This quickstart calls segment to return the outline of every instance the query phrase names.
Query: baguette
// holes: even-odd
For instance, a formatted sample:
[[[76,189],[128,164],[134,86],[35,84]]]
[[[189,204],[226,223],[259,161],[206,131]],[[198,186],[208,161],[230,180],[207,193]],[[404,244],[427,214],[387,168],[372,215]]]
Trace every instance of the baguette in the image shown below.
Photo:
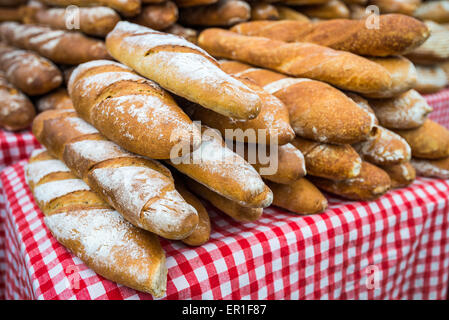
[[[169,159],[168,162],[179,171],[224,197],[246,207],[266,207],[270,205],[272,201],[272,194],[270,189],[265,185],[257,171],[239,155],[235,153],[225,145],[219,133],[212,129],[203,126],[203,133],[200,147],[196,150],[182,157]]]
[[[364,161],[362,165],[361,171],[359,176],[355,178],[346,180],[336,181],[326,179],[317,177],[310,177],[311,182],[320,188],[328,192],[351,200],[364,201],[374,200],[385,194],[391,188],[391,181],[388,174],[381,169],[369,163]]]
[[[446,0],[440,1],[429,1],[421,3],[418,7],[414,12],[413,15],[419,19],[424,20],[430,20],[441,23],[449,23],[449,2]]]
[[[219,0],[174,0],[177,6],[180,8],[192,7],[206,5],[210,5],[215,3]]]
[[[323,144],[297,137],[291,142],[295,147],[301,151],[304,156],[306,168],[308,174],[334,180],[340,180],[351,179],[359,176],[361,168],[362,160],[356,151],[349,145],[341,145]]]
[[[356,151],[361,155],[363,159],[377,165],[391,165],[409,161],[411,157],[411,152],[410,147],[405,140],[393,132],[380,126],[376,126],[371,136],[365,141],[353,145]]]
[[[278,20],[286,20],[305,21],[311,21],[308,17],[301,13],[293,9],[286,6],[278,5],[274,6],[277,10],[279,16]]]
[[[221,66],[225,72],[250,79],[278,98],[287,106],[291,125],[296,134],[306,138],[322,142],[339,144],[354,143],[365,139],[373,127],[372,118],[355,103],[338,90],[327,84],[317,81],[290,78],[278,73],[261,69],[252,68],[248,65],[229,61],[222,61]]]
[[[173,1],[168,1],[158,4],[153,4],[147,5],[143,7],[141,13],[130,21],[156,30],[162,30],[167,28],[174,24],[178,19],[179,12],[177,7]]]
[[[109,7],[117,11],[126,17],[131,17],[136,15],[140,12],[141,6],[141,0],[38,0],[48,5],[66,7],[72,5],[80,7],[99,6],[104,6]]]
[[[65,88],[60,88],[44,96],[40,97],[37,101],[36,106],[38,111],[41,112],[48,110],[70,109],[74,110],[73,104]]]
[[[29,127],[35,115],[35,110],[33,105],[29,99],[9,82],[8,81],[5,74],[0,71],[0,127],[12,131],[22,130]]]
[[[17,5],[23,4],[27,2],[27,0],[0,0],[0,6],[19,6]]]
[[[275,40],[279,40],[287,42],[308,42],[329,47],[338,50],[348,51],[359,55],[376,56],[383,56],[398,55],[418,47],[429,37],[429,31],[426,25],[422,22],[416,19],[402,15],[395,14],[379,15],[379,28],[367,28],[367,20],[358,20],[338,19],[313,23],[298,21],[260,21],[244,23],[234,26],[231,30],[246,35],[267,37]]]
[[[239,121],[222,115],[185,100],[179,103],[191,118],[199,121],[208,126],[219,130],[223,137],[237,141],[244,142],[266,144],[273,144],[284,145],[294,138],[295,133],[290,125],[289,111],[285,105],[276,97],[266,92],[261,88],[255,85],[244,77],[240,77],[239,80],[258,93],[262,100],[261,110],[259,114],[255,119],[244,121]],[[227,136],[231,133],[231,137]]]
[[[260,111],[260,97],[253,91],[239,81],[225,74],[219,67],[217,62],[209,54],[182,38],[125,22],[119,22],[106,39],[107,48],[113,57],[131,67],[144,76],[155,81],[164,88],[186,99],[199,104],[220,114],[238,119],[254,119]]]
[[[280,3],[293,6],[315,5],[325,4],[326,3],[330,1],[328,0],[281,0]],[[276,2],[278,1],[274,1],[272,2]]]
[[[371,118],[371,120],[374,125],[378,125],[380,123],[379,122],[374,111],[371,107],[366,99],[357,94],[350,92],[345,92],[345,95],[355,102],[359,107],[366,111]]]
[[[0,69],[4,71],[7,78],[12,84],[27,95],[39,95],[44,94],[60,86],[62,82],[62,74],[56,66],[48,60],[30,51],[20,50],[0,43]]]
[[[387,89],[391,84],[391,78],[383,67],[366,59],[347,52],[339,51],[309,43],[288,43],[267,38],[246,36],[220,29],[207,29],[200,34],[198,41],[199,45],[214,56],[237,60],[273,70],[297,77],[304,77],[327,82],[340,88],[363,93],[377,92]]]
[[[80,33],[76,32],[70,32],[59,30],[54,30],[48,27],[33,25],[23,25],[13,22],[5,22],[0,24],[0,38],[4,41],[11,45],[25,49],[32,50],[56,63],[65,64],[78,64],[97,59],[108,59],[110,58],[102,41],[95,39],[86,37]]]
[[[273,205],[290,211],[299,214],[311,214],[320,213],[326,210],[328,203],[323,194],[310,182],[305,178],[301,178],[288,185],[268,182],[268,184],[273,193]]]
[[[442,179],[449,179],[449,157],[445,157],[447,158],[433,160],[419,159],[412,159],[411,162],[412,166],[415,168],[417,175],[426,177],[430,177]]]
[[[449,156],[449,130],[435,122],[429,119],[427,119],[422,126],[415,129],[407,130],[396,130],[395,132],[404,138],[411,147],[413,157],[432,160],[435,159],[445,158]]]
[[[167,268],[165,264],[165,255],[158,240],[157,236],[135,227],[126,221],[115,211],[103,201],[81,180],[74,176],[62,162],[51,157],[47,152],[33,151],[33,153],[25,170],[27,180],[37,203],[44,214],[44,222],[58,241],[93,270],[106,278],[137,290],[147,292],[156,297],[161,297],[165,294],[167,278]]]
[[[77,8],[77,24],[78,30],[88,35],[104,37],[109,33],[120,20],[120,16],[112,9],[107,7],[90,7],[84,8]],[[31,19],[34,23],[48,26],[55,29],[70,30],[69,17],[65,8],[49,8],[45,9],[37,10]]]
[[[82,179],[110,205],[120,212],[126,220],[136,226],[154,233],[168,239],[183,239],[190,235],[198,223],[198,216],[196,210],[188,204],[184,200],[176,190],[173,179],[169,170],[157,162],[134,155],[122,149],[99,134],[97,130],[72,113],[67,112],[63,113],[59,110],[51,110],[40,114],[33,123],[33,133],[39,142],[47,147],[50,154],[62,160],[71,170],[75,175]]]
[[[263,208],[251,208],[242,206],[237,203],[230,200],[214,192],[203,185],[191,179],[186,178],[186,183],[189,189],[200,197],[210,202],[214,206],[221,211],[232,218],[237,221],[244,222],[250,222],[255,221],[259,219],[263,212]]]
[[[23,7],[19,7],[9,8],[0,7],[0,22],[9,21],[11,21],[22,22],[24,10]]]
[[[403,57],[399,56],[392,56],[390,57],[382,57],[370,58],[370,60],[383,66],[389,73],[392,79],[392,83],[389,89],[384,91],[370,94],[366,94],[367,97],[374,98],[390,98],[398,96],[403,93],[409,90],[414,88],[417,82],[417,72],[414,64],[407,59]]]
[[[278,20],[279,18],[279,14],[277,8],[273,5],[266,3],[261,3],[257,2],[251,4],[251,20],[255,21],[256,20]]]
[[[342,1],[338,0],[331,0],[323,4],[310,6],[305,6],[300,8],[300,11],[307,16],[312,18],[325,19],[344,19],[350,17],[350,12],[348,7]]]
[[[200,140],[200,130],[180,108],[169,94],[155,83],[137,75],[125,66],[108,60],[98,60],[83,64],[77,67],[71,75],[68,86],[68,92],[80,117],[94,126],[106,137],[129,151],[155,159],[167,159],[172,156],[176,157],[182,154],[171,154],[177,147],[181,150],[199,147]]]
[[[421,0],[370,0],[370,4],[379,7],[381,13],[398,13],[406,15],[412,15],[421,3]]]
[[[420,95],[417,91],[412,89],[402,94],[395,98],[385,99],[370,99],[369,103],[372,107],[379,121],[382,126],[391,129],[413,129],[419,127],[426,121],[427,117],[433,109],[427,102],[424,97]]]
[[[442,68],[438,65],[430,66],[426,66],[416,65],[417,75],[417,82],[415,86],[415,90],[422,94],[426,94],[438,92],[444,88],[449,84],[449,80],[447,79],[446,74]]]
[[[181,23],[191,26],[230,26],[250,19],[251,15],[251,9],[248,3],[240,0],[220,0],[216,3],[211,5],[194,7],[182,9],[180,12],[180,19]]]
[[[163,31],[165,32],[176,35],[182,37],[195,45],[197,42],[198,33],[195,29],[187,28],[175,23],[173,25]]]
[[[391,188],[403,188],[411,184],[415,180],[416,176],[416,172],[414,168],[410,162],[406,162],[398,164],[383,166],[380,167],[389,175],[391,182]]]

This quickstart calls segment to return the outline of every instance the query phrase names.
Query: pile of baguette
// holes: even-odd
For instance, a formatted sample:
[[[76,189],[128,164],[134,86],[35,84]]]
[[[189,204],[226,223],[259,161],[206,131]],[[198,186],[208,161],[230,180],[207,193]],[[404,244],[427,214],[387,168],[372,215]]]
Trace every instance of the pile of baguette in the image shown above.
[[[421,94],[441,89],[448,83],[442,67],[449,58],[449,43],[443,10],[433,17],[422,7],[439,2],[445,9],[447,1],[411,2],[415,9],[405,12],[407,1],[370,1],[386,13],[375,17],[378,27],[372,27],[372,16],[354,16],[355,7],[369,4],[362,0],[284,0],[267,2],[231,0],[58,0],[18,1],[0,0],[0,127],[9,130],[20,130],[32,126],[32,132],[43,147],[33,153],[25,170],[27,182],[50,230],[55,238],[99,274],[116,282],[161,298],[166,292],[167,270],[159,237],[193,246],[203,245],[209,240],[212,226],[204,199],[234,220],[244,223],[257,220],[267,206],[274,205],[297,214],[317,214],[325,211],[329,205],[323,191],[345,199],[364,201],[377,199],[392,189],[409,186],[417,175],[449,179],[449,130],[427,118],[432,109]],[[273,164],[253,154],[263,154],[276,161],[274,171],[270,169]],[[255,134],[229,134],[249,131]]]

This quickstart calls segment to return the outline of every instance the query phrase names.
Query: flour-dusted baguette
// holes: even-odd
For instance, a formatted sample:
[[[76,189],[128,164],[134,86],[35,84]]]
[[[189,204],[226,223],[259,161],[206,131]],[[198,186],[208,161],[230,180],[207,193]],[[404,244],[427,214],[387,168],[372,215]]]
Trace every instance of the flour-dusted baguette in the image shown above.
[[[31,51],[22,50],[0,43],[0,69],[4,71],[7,78],[12,84],[27,95],[39,95],[44,94],[60,86],[62,82],[62,74],[56,66],[48,60]]]
[[[430,113],[433,109],[427,102],[424,97],[415,90],[412,89],[394,98],[386,99],[370,99],[369,104],[373,109],[379,121],[382,126],[391,129],[412,129],[421,126],[425,121]]]
[[[221,68],[228,73],[241,77],[245,77],[251,80],[281,100],[287,106],[291,125],[297,135],[317,141],[340,144],[351,143],[363,140],[367,137],[373,126],[372,119],[366,112],[340,91],[325,83],[308,79],[291,78],[275,72],[262,69],[253,68],[248,65],[231,61],[221,61]]]
[[[370,58],[370,60],[379,64],[383,66],[389,73],[392,79],[391,87],[387,90],[370,94],[366,94],[367,97],[376,98],[389,98],[398,96],[403,93],[409,90],[414,88],[417,82],[417,72],[415,67],[413,63],[407,59],[403,57],[399,56],[392,56],[388,57],[382,57]]]
[[[193,26],[230,26],[250,19],[251,15],[251,8],[247,2],[238,0],[219,0],[216,4],[182,9],[180,12],[180,20],[182,24]]]
[[[246,207],[242,206],[236,202],[230,200],[209,189],[203,185],[191,179],[187,178],[186,183],[189,189],[194,193],[200,197],[208,201],[217,208],[227,215],[238,221],[244,222],[255,221],[261,216],[263,212],[263,208],[254,208]]]
[[[427,1],[420,4],[413,14],[416,17],[422,20],[430,20],[441,23],[449,23],[449,2],[446,0],[437,1],[433,0],[431,1]]]
[[[170,171],[158,162],[140,157],[124,150],[117,145],[101,136],[98,131],[80,118],[75,113],[61,110],[50,110],[39,115],[33,123],[33,133],[39,142],[45,146],[52,155],[64,161],[74,174],[83,180],[107,202],[124,216],[124,218],[134,225],[169,239],[183,239],[190,235],[198,223],[198,216],[196,210],[188,204],[184,200],[176,190]]]
[[[70,20],[70,16],[68,12],[65,8],[48,8],[37,10],[31,19],[35,23],[45,25],[55,29],[70,30],[76,25],[75,29],[89,35],[103,37],[114,28],[115,24],[120,21],[120,17],[112,8],[97,6],[99,7],[83,7],[77,9],[77,20],[73,21]]]
[[[308,17],[301,13],[289,7],[281,5],[275,5],[275,7],[277,11],[279,16],[278,20],[286,20],[305,21],[311,21]]]
[[[165,32],[176,35],[182,37],[192,43],[195,44],[197,43],[198,32],[194,29],[184,27],[176,23],[163,31]]]
[[[422,22],[416,19],[402,15],[395,14],[379,15],[379,28],[368,28],[366,20],[358,20],[338,19],[313,23],[297,21],[259,21],[243,23],[233,27],[231,30],[246,35],[267,37],[276,40],[281,40],[287,42],[309,42],[329,47],[338,50],[349,51],[359,55],[376,56],[387,56],[400,54],[413,49],[422,44],[429,36],[429,31],[426,25]]]
[[[304,156],[306,168],[308,174],[334,180],[343,180],[357,177],[360,173],[362,161],[358,153],[349,145],[337,145],[320,143],[296,137],[292,142],[293,145],[301,151]]]
[[[410,160],[411,156],[411,152],[410,147],[405,140],[395,133],[387,129],[380,126],[376,126],[368,139],[353,145],[353,146],[359,153],[363,159],[377,165],[391,165],[405,162]]]
[[[383,166],[380,167],[389,175],[391,182],[391,188],[402,188],[412,184],[416,177],[416,172],[414,168],[410,162],[405,162],[403,163],[391,165]]]
[[[9,82],[8,81],[5,74],[0,71],[0,127],[9,130],[14,131],[27,128],[32,122],[35,115],[35,110],[33,105],[29,99]]]
[[[289,184],[306,175],[306,170],[304,157],[300,150],[291,144],[289,143],[278,147],[259,144],[251,144],[235,143],[233,146],[234,151],[241,156],[256,169],[263,178],[270,181],[281,184]]]
[[[103,41],[97,39],[89,38],[77,32],[71,32],[60,30],[54,30],[48,27],[35,25],[24,25],[13,22],[5,22],[0,24],[0,38],[4,41],[11,45],[25,49],[32,50],[56,63],[65,64],[79,64],[87,61],[99,59],[110,59]]]
[[[165,255],[158,240],[157,236],[136,227],[125,220],[101,199],[81,180],[74,176],[62,162],[53,158],[46,151],[38,150],[33,153],[25,169],[25,175],[37,203],[44,214],[44,222],[58,241],[94,271],[108,279],[123,285],[142,291],[150,293],[156,297],[161,297],[165,294],[167,278],[167,268],[165,264]]]
[[[406,15],[412,15],[421,3],[421,0],[370,0],[370,4],[374,5],[378,7],[382,13],[398,13]]]
[[[48,5],[66,7],[70,5],[73,5],[81,7],[98,6],[104,6],[109,7],[117,11],[123,15],[127,17],[131,17],[136,15],[140,12],[141,6],[141,0],[39,0]]]
[[[317,177],[310,177],[311,182],[321,189],[348,199],[363,201],[374,200],[385,194],[391,188],[391,181],[388,174],[378,167],[364,161],[361,168],[360,174],[358,177],[346,180],[335,181]]]
[[[207,29],[200,34],[198,41],[199,45],[214,56],[237,60],[273,70],[297,77],[304,77],[327,82],[340,88],[363,93],[377,92],[387,89],[391,84],[391,78],[385,68],[362,57],[357,56],[348,52],[338,51],[322,46],[309,43],[291,43],[260,37],[245,36],[230,31],[219,29]]]
[[[180,96],[221,114],[238,119],[251,119],[256,117],[260,110],[261,99],[255,92],[239,81],[231,77],[220,69],[216,60],[200,48],[182,38],[125,22],[119,22],[114,29],[108,36],[106,42],[109,51],[116,59],[129,66],[144,76],[155,81],[164,88]]]
[[[279,14],[277,9],[275,6],[268,3],[258,2],[254,2],[256,3],[251,3],[251,20],[278,20],[279,18]]]
[[[437,23],[430,21],[424,22],[430,31],[430,36],[423,44],[407,54],[406,56],[415,63],[419,64],[423,64],[432,65],[439,62],[443,62],[449,59],[449,30],[445,27]]]
[[[273,205],[283,208],[295,213],[302,214],[313,214],[322,212],[326,210],[328,203],[323,194],[309,181],[305,178],[301,178],[288,185],[268,182],[268,184],[273,193]]]
[[[36,107],[39,112],[42,112],[48,110],[70,109],[74,109],[73,104],[65,88],[60,88],[48,94],[39,98],[36,103]]]
[[[139,15],[132,19],[131,21],[138,24],[157,30],[162,30],[167,28],[174,24],[178,19],[179,12],[177,7],[174,2],[170,1],[164,1],[166,2],[155,4],[150,4],[143,7]]]
[[[285,145],[294,138],[295,133],[290,125],[289,111],[282,101],[262,89],[244,77],[237,78],[260,95],[262,101],[260,114],[254,119],[237,121],[233,118],[227,117],[188,101],[187,100],[179,101],[179,103],[191,118],[199,121],[208,126],[219,130],[222,135],[225,139],[252,143]]]
[[[206,5],[210,5],[215,3],[219,0],[175,0],[176,5],[180,8],[192,7]]]
[[[417,82],[415,86],[415,90],[422,94],[426,94],[438,92],[444,88],[449,84],[449,80],[446,76],[446,74],[442,68],[438,65],[428,66],[420,65],[416,65],[417,75]]]
[[[350,18],[350,13],[349,8],[343,2],[339,0],[330,0],[329,2],[319,5],[308,6],[300,7],[299,10],[307,16],[312,18],[325,19],[339,19]]]
[[[118,63],[106,60],[97,60],[80,65],[72,72],[68,86],[68,92],[79,115],[94,126],[105,136],[129,151],[156,159],[167,159],[173,156],[177,157],[182,154],[170,153],[176,148],[183,150],[197,147],[200,142],[200,130],[180,108],[169,94],[155,83],[136,74],[127,67]]]
[[[413,157],[425,159],[437,159],[444,158],[449,156],[449,130],[437,123],[429,119],[427,119],[422,126],[415,129],[405,130],[397,130],[395,131],[407,141],[411,148]]]
[[[449,179],[449,157],[445,157],[447,158],[433,160],[419,159],[412,159],[411,162],[416,171],[417,175],[426,177],[430,177],[442,179]]]
[[[224,197],[236,202],[242,206],[253,207],[266,207],[270,205],[272,201],[272,192],[264,183],[256,170],[239,155],[227,147],[218,132],[210,128],[203,127],[203,133],[200,147],[191,153],[187,154],[182,157],[169,159],[169,163],[179,171]]]
[[[356,104],[367,112],[371,118],[373,123],[378,126],[379,122],[374,111],[369,104],[367,99],[364,98],[359,95],[352,92],[345,92],[346,97],[347,96],[356,103]]]

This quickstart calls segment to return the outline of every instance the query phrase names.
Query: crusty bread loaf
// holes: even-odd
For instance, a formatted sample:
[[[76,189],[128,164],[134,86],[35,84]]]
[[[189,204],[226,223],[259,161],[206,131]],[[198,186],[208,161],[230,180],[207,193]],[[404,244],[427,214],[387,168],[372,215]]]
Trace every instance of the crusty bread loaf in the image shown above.
[[[438,65],[430,66],[416,65],[417,77],[417,82],[415,86],[415,90],[422,94],[426,94],[438,92],[444,88],[449,84],[449,80],[447,79],[446,74],[442,68]]]
[[[176,5],[180,8],[191,7],[203,5],[210,5],[215,3],[219,0],[175,0]]]
[[[205,6],[198,6],[182,9],[180,12],[180,22],[186,25],[193,26],[230,26],[250,19],[251,15],[251,8],[247,2],[239,0],[219,0],[217,3]]]
[[[273,70],[297,77],[304,77],[327,82],[340,88],[363,93],[377,92],[387,89],[391,84],[391,78],[385,68],[362,57],[357,56],[348,52],[338,51],[325,47],[309,43],[288,43],[261,37],[244,36],[230,31],[219,29],[207,29],[200,34],[198,41],[199,45],[214,56],[237,60]]]
[[[165,32],[176,35],[182,37],[192,43],[195,44],[197,43],[198,32],[194,29],[184,27],[176,23],[163,31]]]
[[[169,170],[157,162],[131,154],[100,135],[97,130],[85,122],[74,113],[70,113],[66,110],[51,110],[38,115],[33,124],[33,133],[39,142],[45,146],[52,155],[62,160],[71,170],[75,175],[82,179],[107,202],[123,215],[125,219],[134,225],[169,239],[183,239],[190,235],[198,223],[198,216],[196,210],[185,202],[175,189],[174,182]]]
[[[5,74],[0,71],[0,127],[9,130],[14,131],[27,128],[31,123],[35,115],[35,110],[33,105],[29,99],[9,82],[8,81]]]
[[[350,13],[349,9],[345,4],[345,3],[339,0],[331,0],[323,4],[318,5],[304,6],[299,8],[301,12],[307,16],[312,18],[325,19],[342,19],[350,17]]]
[[[27,0],[0,0],[0,6],[19,6],[17,5],[23,4],[27,2]]]
[[[103,201],[81,180],[74,176],[62,162],[53,158],[46,151],[38,150],[33,153],[28,164],[25,169],[25,175],[37,203],[44,214],[44,222],[58,241],[94,271],[108,279],[129,287],[149,293],[156,297],[161,297],[165,294],[167,278],[167,268],[165,264],[165,255],[158,240],[157,236],[136,227],[124,220],[121,215],[110,207]]]
[[[276,40],[281,40],[287,42],[309,42],[329,47],[338,50],[349,51],[359,55],[378,56],[387,56],[399,54],[412,50],[422,44],[429,36],[429,31],[426,25],[422,22],[416,19],[402,15],[395,14],[379,15],[379,28],[368,28],[366,20],[359,20],[337,19],[313,23],[297,21],[258,21],[239,24],[230,30],[246,35],[267,37]]]
[[[120,17],[112,8],[98,6],[96,7],[79,8],[77,12],[78,16],[76,21],[78,30],[86,34],[90,35],[103,37],[114,28],[115,24],[120,21]],[[44,8],[46,9],[37,10],[30,19],[34,23],[45,25],[55,29],[70,30],[71,25],[67,23],[67,12],[65,8]]]
[[[253,2],[255,3],[251,3],[251,20],[255,21],[256,20],[278,20],[279,18],[279,14],[277,9],[275,6],[268,3],[258,2]]]
[[[378,7],[382,13],[400,13],[406,15],[412,15],[421,3],[421,0],[370,0],[370,4],[374,5]]]
[[[449,130],[437,123],[429,119],[427,119],[422,126],[415,129],[405,130],[396,130],[395,132],[402,136],[407,141],[411,148],[413,157],[427,159],[437,159],[444,158],[449,156]]]
[[[391,181],[388,174],[381,169],[369,163],[364,161],[361,168],[360,175],[355,178],[346,180],[336,181],[326,179],[317,177],[310,177],[311,182],[320,188],[326,191],[348,199],[362,201],[374,200],[385,194],[391,188]]]
[[[381,125],[390,129],[412,129],[421,126],[425,121],[428,115],[433,109],[428,104],[424,97],[420,95],[417,91],[412,89],[402,94],[395,98],[385,99],[370,99],[369,104],[373,109]]]
[[[416,171],[417,175],[426,177],[430,177],[442,179],[449,179],[449,157],[445,157],[447,158],[433,160],[419,159],[412,159],[411,162]]]
[[[391,182],[391,188],[401,188],[405,187],[409,185],[414,181],[416,176],[416,172],[414,168],[410,162],[406,162],[392,165],[382,166],[380,167],[389,175]]]
[[[393,132],[380,126],[375,126],[375,129],[367,140],[353,145],[356,151],[361,155],[363,159],[377,165],[391,165],[409,161],[411,157],[411,152],[410,147],[405,140]]]
[[[345,92],[346,97],[347,96],[352,100],[360,107],[368,113],[371,118],[373,123],[378,126],[379,122],[374,111],[369,104],[367,99],[364,98],[359,95],[352,92]]]
[[[273,205],[283,208],[295,213],[302,214],[310,214],[319,213],[325,211],[328,204],[326,199],[322,193],[310,182],[305,178],[301,178],[290,184],[280,184],[269,182],[268,184],[273,193]]]
[[[310,139],[322,142],[341,144],[352,143],[364,140],[371,130],[373,125],[371,117],[355,103],[341,92],[329,85],[322,82],[305,79],[290,78],[278,73],[262,69],[257,69],[241,63],[230,61],[222,61],[221,66],[225,72],[241,77],[245,77],[251,80],[284,102],[289,111],[290,122],[297,135]]]
[[[94,126],[106,137],[129,151],[155,159],[167,159],[173,156],[178,156],[182,154],[172,153],[178,147],[180,151],[198,147],[200,138],[200,130],[179,107],[169,94],[155,83],[136,74],[127,67],[112,61],[99,60],[79,65],[71,75],[68,87],[69,94],[80,117]]]
[[[156,30],[162,30],[167,28],[174,24],[178,19],[179,14],[178,9],[174,2],[170,1],[166,1],[162,3],[151,4],[144,6],[140,14],[131,20],[130,21]]]
[[[127,17],[131,17],[136,15],[140,12],[141,6],[141,0],[38,0],[44,3],[53,6],[57,6],[66,7],[70,5],[75,5],[80,7],[95,6],[106,6],[111,8],[119,12],[123,15]]]
[[[236,202],[230,200],[214,192],[203,185],[191,179],[186,178],[186,183],[189,189],[197,195],[202,198],[209,201],[213,205],[227,215],[238,221],[244,222],[255,221],[261,216],[263,212],[263,208],[255,208],[245,207],[240,205]]]
[[[414,64],[407,59],[403,57],[399,56],[391,56],[389,57],[382,57],[370,58],[370,60],[379,64],[383,66],[389,73],[392,79],[391,85],[389,89],[384,91],[370,94],[366,94],[367,97],[376,98],[389,98],[398,96],[403,93],[409,90],[414,88],[417,82],[417,72],[415,68]]]
[[[155,81],[160,85],[170,91],[189,100],[221,114],[238,119],[251,119],[256,117],[260,110],[260,97],[252,90],[239,81],[229,76],[220,69],[217,62],[203,50],[182,38],[125,22],[119,22],[106,39],[108,49],[115,58],[131,67],[144,76]]]
[[[62,75],[60,71],[53,63],[33,52],[25,50],[20,50],[10,46],[0,43],[0,69],[4,71],[9,82],[27,95],[39,95],[44,94],[60,86],[62,82]]]
[[[24,14],[23,7],[18,7],[8,8],[0,7],[0,22],[9,21],[11,21],[22,22],[23,14]]]
[[[349,145],[337,145],[320,143],[296,137],[291,143],[303,153],[305,161],[307,173],[311,175],[322,177],[334,180],[343,180],[357,177],[360,173],[362,160],[356,151]]]
[[[281,0],[280,3],[293,6],[316,5],[318,5],[327,3],[330,0]],[[274,0],[273,0],[273,2],[279,2]]]
[[[311,21],[308,17],[301,13],[289,7],[281,5],[274,5],[277,10],[279,16],[278,20],[286,20],[305,21]]]
[[[260,208],[269,206],[272,201],[272,193],[262,180],[260,176],[255,169],[240,156],[227,147],[222,139],[221,135],[212,129],[203,126],[203,133],[200,147],[194,151],[182,157],[169,159],[169,163],[179,171],[226,198],[238,203],[243,206]]]
[[[449,23],[449,3],[447,0],[443,0],[437,1],[433,0],[431,1],[427,1],[420,4],[413,14],[416,17],[422,20],[430,20],[441,23]]]
[[[36,103],[37,111],[42,112],[48,110],[70,109],[74,109],[73,104],[65,88],[60,88],[48,94],[39,98]]]
[[[13,22],[5,22],[0,24],[0,38],[9,44],[17,47],[34,51],[56,63],[65,64],[79,64],[87,61],[99,59],[110,59],[103,41],[87,37],[77,32],[71,32],[60,30],[54,30],[48,27],[35,25],[23,25]]]

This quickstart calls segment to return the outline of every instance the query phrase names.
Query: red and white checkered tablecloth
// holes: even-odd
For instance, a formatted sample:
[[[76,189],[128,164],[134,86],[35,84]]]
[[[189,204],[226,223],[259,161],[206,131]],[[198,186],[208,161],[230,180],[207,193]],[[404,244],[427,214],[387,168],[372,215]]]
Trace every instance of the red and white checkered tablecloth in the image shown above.
[[[167,298],[174,299],[195,298],[285,298],[289,299],[306,298],[378,298],[382,299],[397,298],[445,298],[448,285],[448,213],[448,181],[419,179],[412,187],[389,193],[378,201],[369,203],[343,202],[339,199],[330,199],[330,209],[323,215],[301,217],[273,208],[266,209],[263,218],[256,223],[239,224],[231,220],[209,207],[214,231],[209,243],[195,250],[182,244],[162,240],[169,269]],[[2,171],[0,199],[0,297],[15,298],[65,299],[70,298],[150,298],[149,296],[117,285],[98,276],[54,240],[42,222],[42,214],[34,203],[23,178],[23,161]],[[14,133],[0,131],[0,168],[26,158],[39,145],[29,131]],[[425,96],[434,109],[431,118],[449,128],[449,88],[439,93]],[[369,289],[366,285],[366,280],[379,280],[379,289]],[[4,193],[8,199],[1,199]],[[2,243],[8,248],[5,252]],[[6,200],[6,207],[1,204]]]

